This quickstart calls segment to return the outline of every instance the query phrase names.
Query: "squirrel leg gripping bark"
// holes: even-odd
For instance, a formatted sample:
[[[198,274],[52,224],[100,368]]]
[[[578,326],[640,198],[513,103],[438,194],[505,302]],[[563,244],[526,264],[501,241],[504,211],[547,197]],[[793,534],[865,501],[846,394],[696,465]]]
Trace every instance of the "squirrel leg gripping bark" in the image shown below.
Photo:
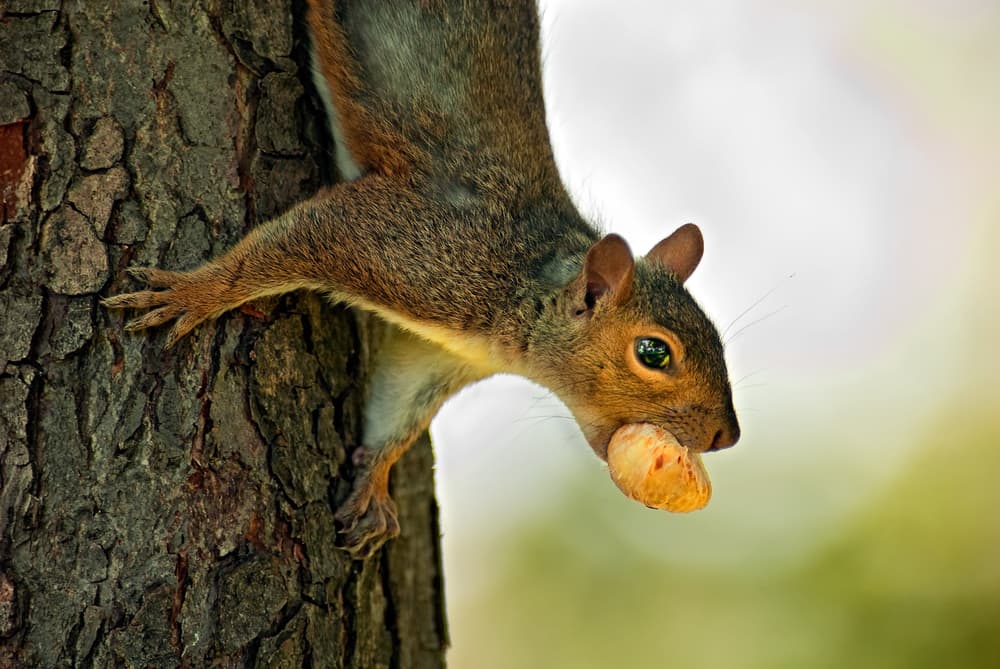
[[[107,298],[102,303],[108,308],[152,309],[127,323],[126,330],[140,330],[175,321],[165,346],[172,346],[200,323],[255,298],[307,287],[322,290],[340,299],[372,305],[385,302],[382,292],[394,292],[390,284],[358,280],[361,273],[346,256],[357,244],[350,231],[365,227],[364,210],[353,209],[348,199],[342,201],[336,188],[257,228],[227,254],[188,273],[143,268],[130,272],[154,288]],[[366,557],[399,532],[394,505],[388,492],[389,470],[425,429],[444,400],[469,382],[487,374],[436,344],[387,324],[385,340],[379,350],[368,403],[363,443],[351,457],[356,467],[351,491],[337,513],[345,549],[357,557]],[[374,309],[394,321],[407,323],[407,318],[384,306]],[[352,192],[364,189],[358,181],[342,189]],[[320,253],[325,263],[309,257]]]
[[[366,559],[387,540],[400,534],[395,505],[389,494],[389,473],[391,468],[427,427],[442,403],[457,390],[482,376],[461,360],[435,344],[390,326],[379,352],[366,413],[363,443],[352,455],[355,471],[351,493],[338,509],[335,519],[340,523],[343,546],[355,558]]]

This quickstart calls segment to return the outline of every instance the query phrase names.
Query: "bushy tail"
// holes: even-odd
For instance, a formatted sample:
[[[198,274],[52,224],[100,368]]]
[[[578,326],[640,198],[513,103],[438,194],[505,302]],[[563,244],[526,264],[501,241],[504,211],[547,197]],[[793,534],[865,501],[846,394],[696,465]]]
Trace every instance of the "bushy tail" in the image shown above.
[[[312,34],[313,67],[318,86],[324,94],[334,136],[342,143],[337,157],[345,177],[371,171],[388,175],[404,175],[416,168],[432,172],[460,162],[467,171],[469,160],[483,159],[508,164],[524,172],[526,166],[543,166],[554,173],[544,116],[539,59],[537,10],[532,0],[309,0],[309,22]]]

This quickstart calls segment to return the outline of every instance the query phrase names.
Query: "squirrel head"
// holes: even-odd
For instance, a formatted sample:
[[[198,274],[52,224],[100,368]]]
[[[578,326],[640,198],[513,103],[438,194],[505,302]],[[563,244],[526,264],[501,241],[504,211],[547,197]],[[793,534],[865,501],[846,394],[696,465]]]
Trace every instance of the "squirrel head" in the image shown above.
[[[739,427],[733,406],[730,386],[719,332],[683,286],[700,261],[703,250],[703,237],[696,226],[688,223],[654,246],[644,257],[635,259],[623,238],[612,233],[590,246],[579,272],[546,307],[529,341],[531,376],[554,391],[573,412],[593,450],[606,460],[608,441],[617,429],[626,423],[651,423],[666,428],[685,446],[697,452],[729,447],[739,439]]]

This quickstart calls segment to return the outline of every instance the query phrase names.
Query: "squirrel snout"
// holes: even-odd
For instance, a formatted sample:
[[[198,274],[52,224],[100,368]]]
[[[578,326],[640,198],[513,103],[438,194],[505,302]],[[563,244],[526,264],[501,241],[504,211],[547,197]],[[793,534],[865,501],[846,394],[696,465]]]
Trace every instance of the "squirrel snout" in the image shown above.
[[[740,428],[734,416],[727,420],[727,424],[718,429],[714,435],[712,442],[708,450],[713,451],[728,448],[736,444],[740,436]]]

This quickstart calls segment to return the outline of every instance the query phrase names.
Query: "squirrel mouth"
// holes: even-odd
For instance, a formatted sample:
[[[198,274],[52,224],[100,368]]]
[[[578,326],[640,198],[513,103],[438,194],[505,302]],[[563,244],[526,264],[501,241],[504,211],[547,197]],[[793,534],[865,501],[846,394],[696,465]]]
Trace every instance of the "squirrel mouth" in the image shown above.
[[[606,463],[608,460],[609,447],[614,434],[619,430],[629,425],[636,425],[640,423],[627,422],[601,429],[595,434],[586,438],[591,448],[600,459]]]
[[[610,443],[617,432],[628,426],[646,425],[655,427],[681,447],[685,448],[692,454],[703,455],[717,449],[701,443],[696,440],[692,441],[684,431],[676,431],[665,425],[652,423],[642,420],[621,422],[607,427],[598,427],[591,435],[587,435],[587,440],[592,449],[601,460],[607,462]]]
[[[602,461],[607,462],[608,458],[608,451],[611,437],[620,426],[605,430],[601,430],[598,434],[587,436],[587,441],[591,448]]]

